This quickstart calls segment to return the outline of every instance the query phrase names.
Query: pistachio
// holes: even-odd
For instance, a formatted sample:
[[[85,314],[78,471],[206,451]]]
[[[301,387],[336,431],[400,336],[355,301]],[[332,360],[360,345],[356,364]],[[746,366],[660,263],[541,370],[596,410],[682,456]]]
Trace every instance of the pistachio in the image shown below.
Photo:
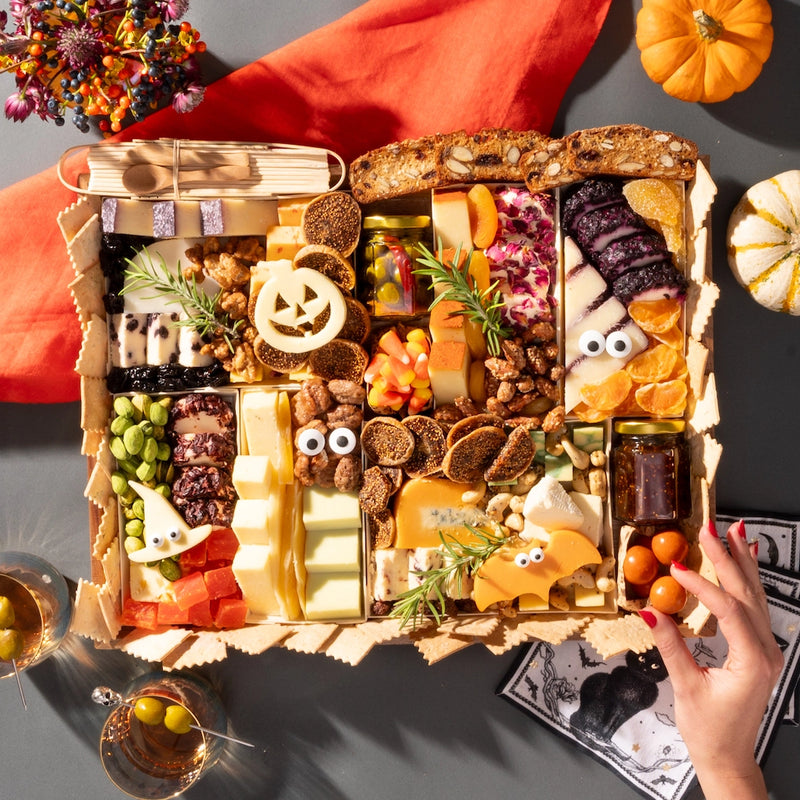
[[[128,554],[132,553],[145,547],[145,544],[142,538],[134,536],[127,536],[124,541],[124,548]]]
[[[158,562],[159,571],[163,577],[170,581],[175,581],[182,577],[180,565],[175,561],[170,558],[165,558]]]
[[[158,452],[159,446],[158,442],[153,437],[145,437],[144,443],[140,453],[142,460],[149,463],[156,460]]]
[[[131,418],[134,413],[134,407],[130,399],[124,396],[117,396],[113,403],[113,408],[116,415],[120,417]]]
[[[118,495],[123,495],[129,490],[128,481],[124,473],[118,470],[112,473],[111,478],[111,486],[114,493]]]
[[[123,440],[120,436],[113,436],[109,442],[109,449],[112,454],[118,461],[122,461],[128,458],[129,453]]]
[[[148,413],[148,418],[153,425],[162,427],[167,424],[169,416],[169,412],[167,408],[159,403],[152,403]]]
[[[138,426],[132,426],[123,433],[122,441],[126,450],[126,455],[124,458],[128,455],[137,455],[142,448],[145,439],[145,435],[142,429]]]
[[[133,421],[130,417],[124,416],[116,416],[111,422],[109,428],[111,433],[116,436],[122,436],[127,429],[134,425]]]
[[[126,521],[124,530],[127,536],[142,537],[144,532],[144,524],[142,520],[137,518]]]
[[[139,480],[143,482],[149,481],[155,476],[156,470],[156,462],[147,462],[143,461],[136,469],[136,475]]]

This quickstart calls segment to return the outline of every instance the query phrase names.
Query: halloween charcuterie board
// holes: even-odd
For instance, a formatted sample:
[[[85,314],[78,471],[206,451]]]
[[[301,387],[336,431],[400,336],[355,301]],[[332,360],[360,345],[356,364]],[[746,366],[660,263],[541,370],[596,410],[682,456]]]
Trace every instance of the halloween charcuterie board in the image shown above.
[[[717,416],[711,357],[710,316],[717,292],[708,275],[706,220],[715,189],[694,144],[671,133],[617,125],[556,138],[502,129],[431,136],[382,147],[353,161],[340,190],[331,158],[321,158],[320,191],[283,191],[280,183],[242,195],[211,181],[200,197],[181,193],[182,153],[210,152],[207,166],[193,154],[185,167],[204,171],[251,164],[248,148],[171,145],[170,180],[150,198],[105,190],[130,167],[130,157],[104,158],[103,187],[87,190],[59,219],[77,276],[71,287],[85,335],[79,361],[94,575],[79,586],[77,631],[170,667],[224,659],[228,646],[254,653],[278,645],[357,663],[375,643],[411,640],[431,662],[478,640],[495,653],[534,637],[553,642],[581,635],[605,654],[649,647],[649,633],[635,614],[661,576],[656,537],[670,532],[687,546],[680,557],[708,571],[695,536],[713,506],[713,479],[721,449],[712,435]],[[691,598],[679,598],[675,612],[687,632],[702,633],[709,614]],[[154,152],[155,144],[139,143],[139,154]]]

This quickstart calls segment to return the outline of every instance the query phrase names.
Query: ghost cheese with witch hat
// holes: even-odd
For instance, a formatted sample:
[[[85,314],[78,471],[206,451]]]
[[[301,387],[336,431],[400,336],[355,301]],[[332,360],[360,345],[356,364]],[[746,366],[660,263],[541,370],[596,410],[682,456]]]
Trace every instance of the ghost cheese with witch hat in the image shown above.
[[[193,528],[188,525],[168,500],[158,492],[136,482],[128,483],[144,501],[145,533],[145,547],[128,554],[129,560],[139,563],[152,562],[178,555],[198,544],[208,537],[212,530],[212,525],[208,524]]]

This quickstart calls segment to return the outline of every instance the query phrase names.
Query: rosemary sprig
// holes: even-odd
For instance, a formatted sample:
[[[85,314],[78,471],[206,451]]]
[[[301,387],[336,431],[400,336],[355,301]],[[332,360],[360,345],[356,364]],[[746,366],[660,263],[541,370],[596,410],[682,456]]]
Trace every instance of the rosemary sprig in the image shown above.
[[[401,618],[401,627],[406,627],[410,623],[414,629],[418,621],[423,620],[429,612],[439,625],[446,613],[444,587],[454,577],[460,595],[463,577],[468,574],[475,576],[487,559],[507,542],[507,537],[500,532],[494,533],[467,524],[463,525],[478,541],[460,542],[451,536],[446,538],[442,531],[437,532],[447,555],[444,566],[426,571],[412,571],[422,578],[419,585],[400,594],[391,611],[389,616]]]
[[[170,271],[162,256],[156,265],[146,247],[139,254],[143,256],[141,264],[126,258],[129,267],[124,271],[125,285],[119,294],[124,294],[140,289],[152,289],[155,293],[144,297],[144,299],[154,299],[167,295],[173,295],[164,302],[168,304],[179,304],[186,317],[176,321],[174,325],[194,327],[202,336],[211,335],[221,335],[225,340],[231,352],[235,351],[231,340],[239,338],[239,328],[243,323],[243,319],[231,321],[229,315],[218,311],[218,305],[223,293],[221,287],[215,295],[211,296],[199,290],[194,274],[188,279],[183,276],[179,262],[176,275]]]
[[[499,356],[501,351],[500,341],[510,335],[511,331],[503,325],[501,311],[504,304],[497,280],[484,290],[480,290],[474,283],[469,273],[473,249],[470,249],[462,267],[456,266],[460,260],[461,246],[457,248],[453,259],[449,262],[440,259],[430,252],[424,244],[419,244],[418,249],[422,255],[416,260],[425,266],[414,270],[415,274],[431,277],[433,286],[444,285],[444,289],[430,305],[431,310],[438,302],[446,299],[461,302],[465,308],[460,312],[481,325],[481,329],[486,339],[487,349],[491,356]],[[438,250],[442,251],[441,239]]]

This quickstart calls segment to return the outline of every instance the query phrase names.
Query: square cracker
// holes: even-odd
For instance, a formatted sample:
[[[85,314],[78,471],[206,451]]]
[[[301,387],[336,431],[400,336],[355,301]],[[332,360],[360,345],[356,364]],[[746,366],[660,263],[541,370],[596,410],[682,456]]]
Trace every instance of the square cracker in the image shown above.
[[[107,428],[111,412],[112,400],[107,388],[105,378],[89,377],[82,375],[80,380],[81,388],[81,428],[85,431],[103,432]]]
[[[57,223],[64,239],[67,244],[72,241],[79,231],[97,210],[98,202],[94,198],[90,198],[86,196],[81,196],[73,203],[57,215]]]
[[[583,637],[605,660],[629,650],[639,653],[644,652],[654,646],[654,642],[651,631],[638,614],[624,613],[616,617],[607,618],[603,617],[597,617],[589,622],[583,630]]]
[[[90,267],[99,261],[102,234],[99,215],[94,213],[86,222],[68,244],[67,250],[76,275],[80,275]]]
[[[149,662],[160,663],[189,637],[193,635],[191,630],[178,627],[172,627],[154,631],[135,629],[119,641],[119,649],[135,657]]]
[[[179,646],[168,653],[162,660],[166,669],[187,669],[214,662],[223,661],[227,656],[227,646],[216,631],[202,631],[195,631],[191,637],[187,637]]]
[[[336,624],[317,623],[319,624],[297,625],[287,638],[283,640],[282,646],[293,651],[305,653],[317,653],[327,643],[336,632],[338,628]]]
[[[102,511],[94,540],[92,544],[92,559],[101,560],[114,541],[117,535],[118,529],[118,513],[116,503],[110,502]],[[113,557],[119,558],[115,547]]]
[[[328,656],[353,666],[358,665],[375,645],[374,639],[364,632],[360,630],[360,626],[354,625],[340,626],[337,634],[327,645],[324,652]]]
[[[420,637],[414,641],[414,645],[429,665],[433,664],[475,643],[475,639],[471,637],[462,637],[454,636],[448,633],[444,633],[436,635]]]
[[[96,642],[109,643],[117,633],[118,626],[110,626],[108,616],[102,609],[104,587],[80,577],[78,583],[70,631],[78,635],[91,639]]]
[[[106,322],[99,316],[93,314],[85,329],[75,369],[78,374],[85,377],[105,379],[107,372],[108,335]]]
[[[105,291],[105,279],[98,261],[89,267],[68,284],[81,324],[85,327],[94,315],[105,320],[106,312],[103,300],[103,295]]]
[[[249,655],[257,655],[278,644],[292,632],[293,627],[279,624],[259,624],[257,625],[248,625],[242,628],[227,630],[220,633],[220,638],[226,645]]]

